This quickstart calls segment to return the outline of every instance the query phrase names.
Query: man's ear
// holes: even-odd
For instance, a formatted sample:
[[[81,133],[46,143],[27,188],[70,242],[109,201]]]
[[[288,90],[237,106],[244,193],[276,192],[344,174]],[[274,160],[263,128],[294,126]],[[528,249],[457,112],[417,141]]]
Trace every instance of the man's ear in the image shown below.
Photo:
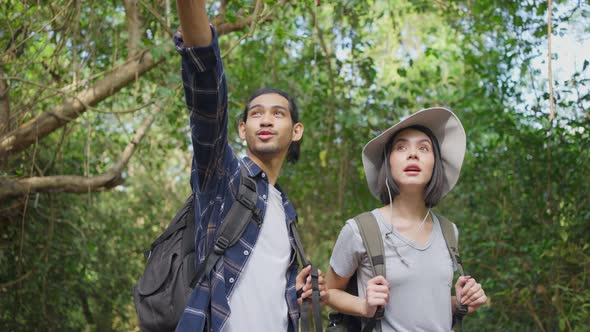
[[[239,124],[238,131],[240,139],[245,140],[246,138],[246,129],[245,127],[246,125],[244,121],[240,121]]]
[[[304,131],[304,127],[302,123],[297,123],[293,126],[293,130],[292,132],[293,134],[292,141],[297,141],[301,140]]]

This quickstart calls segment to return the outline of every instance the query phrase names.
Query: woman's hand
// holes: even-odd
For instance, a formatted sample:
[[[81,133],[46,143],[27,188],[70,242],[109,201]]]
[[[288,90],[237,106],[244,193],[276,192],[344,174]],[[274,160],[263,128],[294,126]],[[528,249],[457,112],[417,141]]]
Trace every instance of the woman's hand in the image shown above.
[[[378,307],[386,305],[389,301],[389,286],[387,280],[382,276],[378,276],[371,279],[367,282],[366,297],[364,315],[366,317],[373,317]]]
[[[481,285],[477,283],[475,279],[468,276],[460,276],[455,285],[455,291],[459,304],[463,304],[468,306],[468,312],[471,313],[487,302],[487,297]]]

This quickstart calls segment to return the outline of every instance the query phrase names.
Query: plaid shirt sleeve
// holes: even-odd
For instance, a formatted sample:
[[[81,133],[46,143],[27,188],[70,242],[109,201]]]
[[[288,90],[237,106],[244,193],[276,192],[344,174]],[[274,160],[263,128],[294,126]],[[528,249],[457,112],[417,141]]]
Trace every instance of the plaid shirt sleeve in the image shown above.
[[[180,35],[175,36],[176,49],[182,56],[182,76],[184,87],[186,103],[190,112],[190,124],[194,153],[191,178],[191,184],[194,192],[206,192],[215,184],[220,177],[224,176],[224,165],[237,164],[237,160],[229,147],[227,137],[228,133],[227,98],[227,90],[225,74],[221,59],[216,30],[211,26],[213,40],[210,45],[203,47],[185,47]],[[235,159],[230,162],[226,159]]]

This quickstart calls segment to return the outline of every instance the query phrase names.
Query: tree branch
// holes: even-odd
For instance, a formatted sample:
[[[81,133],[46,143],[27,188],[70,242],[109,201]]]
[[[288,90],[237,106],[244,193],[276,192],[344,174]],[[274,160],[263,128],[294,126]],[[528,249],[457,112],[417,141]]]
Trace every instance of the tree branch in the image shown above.
[[[6,81],[4,72],[0,68],[0,135],[4,134],[10,130],[10,113],[9,92],[9,87]]]
[[[221,35],[228,34],[232,32],[244,30],[247,26],[248,28],[256,18],[254,17],[248,17],[238,20],[235,22],[226,22],[216,25],[215,22],[218,22],[224,18],[218,16],[211,20],[216,28],[217,32],[219,36]],[[273,17],[267,17],[259,22],[261,23],[267,22],[272,21]]]
[[[333,125],[334,125],[336,108],[334,103],[335,89],[335,73],[332,64],[333,55],[328,48],[327,44],[324,37],[323,31],[319,25],[316,10],[308,6],[308,8],[312,17],[320,46],[324,54],[324,59],[327,66],[329,83],[328,105],[327,106],[328,111],[327,118],[327,137],[331,137],[332,133]]]
[[[80,300],[82,307],[82,311],[86,320],[88,324],[94,324],[94,318],[90,309],[90,307],[87,294],[82,287],[78,287],[77,290],[77,294]]]
[[[257,0],[255,6],[254,12],[253,12],[248,32],[244,35],[237,41],[224,53],[222,57],[224,58],[233,51],[233,49],[239,45],[243,40],[252,36],[254,32],[256,25],[258,21],[263,22],[264,20],[268,20],[270,16],[265,17],[261,17],[262,4],[262,0]]]
[[[145,51],[121,67],[116,71],[109,74],[89,88],[79,93],[74,97],[62,104],[55,107],[51,110],[40,115],[0,138],[0,160],[9,155],[7,154],[21,151],[28,147],[36,141],[48,135],[52,132],[75,119],[86,111],[89,106],[93,106],[105,99],[124,87],[135,79],[136,77],[145,73],[163,61],[163,59],[154,59],[149,52]]]
[[[50,110],[23,124],[16,129],[0,137],[0,161],[6,159],[8,155],[22,151],[39,140],[83,114],[89,106],[93,106],[104,100],[129,84],[161,63],[165,61],[165,56],[154,60],[149,50],[145,50],[125,63],[117,69],[96,82],[95,84],[79,93],[74,97]],[[221,23],[216,27],[219,36],[244,29],[251,24],[252,18],[245,18],[234,23]],[[165,54],[174,52],[171,43],[167,48]],[[266,21],[271,20],[270,16]]]
[[[152,8],[149,4],[144,1],[140,2],[140,4],[150,12],[155,19],[159,22],[170,37],[174,36],[174,32],[171,28],[170,29],[168,16],[162,17],[162,15],[160,15],[156,9]],[[167,4],[169,3],[168,1]]]
[[[100,175],[91,177],[68,175],[22,178],[24,179],[13,180],[6,178],[0,178],[0,200],[38,192],[60,192],[79,193],[103,191],[114,187],[125,182],[121,174],[135,151],[138,145],[144,137],[154,120],[155,116],[163,107],[167,103],[161,103],[155,107],[149,115],[144,120],[132,139],[120,155],[118,160],[112,168]]]
[[[128,58],[132,58],[133,56],[137,55],[139,51],[140,31],[141,23],[140,19],[139,10],[137,6],[137,0],[124,0],[124,5],[126,14],[128,37]]]
[[[555,114],[555,109],[554,100],[553,93],[554,95],[553,87],[552,64],[552,4],[552,0],[548,0],[548,33],[547,31],[548,39],[548,73],[549,95],[549,103],[550,113],[549,118],[550,122],[554,120]]]
[[[33,271],[34,270],[29,270],[29,271],[21,275],[16,279],[5,283],[0,284],[0,289],[3,289],[11,287],[14,285],[19,283],[28,278],[32,275]]]

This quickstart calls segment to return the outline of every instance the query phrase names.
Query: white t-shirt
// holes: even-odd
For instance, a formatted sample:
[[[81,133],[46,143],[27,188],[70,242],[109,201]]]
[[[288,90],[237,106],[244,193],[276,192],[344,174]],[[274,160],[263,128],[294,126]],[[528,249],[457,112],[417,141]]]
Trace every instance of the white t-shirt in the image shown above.
[[[394,230],[393,234],[386,236],[392,229],[390,223],[386,222],[378,209],[372,211],[378,221],[382,236],[384,240],[384,248],[386,271],[386,277],[390,286],[390,299],[385,308],[385,314],[382,323],[382,331],[443,331],[447,332],[451,331],[452,318],[451,299],[451,290],[453,279],[453,264],[444,240],[438,219],[433,215],[434,226],[429,240],[424,246],[418,245],[407,239]],[[370,265],[362,239],[355,221],[350,218],[342,229],[334,247],[330,264],[335,273],[343,277],[351,277],[358,268],[357,280],[360,298],[365,298],[367,281],[373,277]]]
[[[229,296],[229,305],[231,312],[223,330],[227,332],[246,331],[250,332],[259,331],[288,331],[288,307],[286,297],[287,269],[288,269],[291,250],[284,209],[281,194],[277,189],[269,185],[267,206],[264,218],[256,244],[232,292]]]

